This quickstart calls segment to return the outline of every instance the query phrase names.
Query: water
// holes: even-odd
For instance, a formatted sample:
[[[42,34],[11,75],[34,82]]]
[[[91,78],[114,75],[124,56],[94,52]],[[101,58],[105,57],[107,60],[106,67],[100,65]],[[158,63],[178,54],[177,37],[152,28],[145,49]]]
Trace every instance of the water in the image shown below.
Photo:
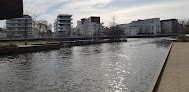
[[[171,43],[170,38],[152,38],[148,39],[142,38],[137,39],[128,39],[128,42],[116,43],[109,44],[109,43],[93,45],[85,46],[78,46],[70,48],[61,48],[60,50],[40,51],[42,52],[25,53],[16,55],[0,56],[0,92],[146,92],[153,78],[155,73],[158,68],[160,63],[164,60],[169,48]]]

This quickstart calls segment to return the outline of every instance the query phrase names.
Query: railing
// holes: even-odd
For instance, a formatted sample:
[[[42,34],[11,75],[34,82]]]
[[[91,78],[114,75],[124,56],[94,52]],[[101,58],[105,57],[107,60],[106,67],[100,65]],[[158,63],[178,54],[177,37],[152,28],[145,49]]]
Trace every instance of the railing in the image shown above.
[[[58,18],[58,20],[73,20],[73,18]]]
[[[58,22],[58,24],[74,24],[71,22]]]
[[[6,23],[8,23],[12,24],[10,23],[15,24],[20,24],[18,23],[22,24],[26,22],[24,21],[19,21],[21,22],[15,21],[6,21]],[[27,23],[32,23],[32,21],[27,21]]]
[[[7,27],[24,27],[26,26],[24,25],[7,25]],[[25,27],[32,27],[32,25],[28,25],[28,26]]]
[[[24,29],[22,30],[10,30],[11,32],[18,31],[22,32],[25,31]],[[25,30],[29,32],[29,31],[33,31],[31,30]]]

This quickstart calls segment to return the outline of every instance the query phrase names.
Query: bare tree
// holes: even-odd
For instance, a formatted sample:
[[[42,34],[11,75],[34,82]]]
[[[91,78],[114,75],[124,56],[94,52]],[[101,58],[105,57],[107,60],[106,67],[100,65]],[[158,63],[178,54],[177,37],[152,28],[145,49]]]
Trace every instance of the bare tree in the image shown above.
[[[48,27],[48,29],[46,33],[47,37],[47,43],[48,43],[53,34],[52,33],[52,24],[49,24]]]
[[[24,25],[25,25],[24,29],[24,33],[25,45],[27,45],[27,27],[28,19],[29,18],[25,17],[25,21]]]
[[[114,14],[112,17],[112,21],[110,21],[110,27],[115,27],[117,25],[116,22],[116,16]]]
[[[161,34],[165,34],[166,32],[165,28],[162,27],[161,30]]]
[[[41,20],[42,21],[38,21],[37,25],[38,35],[41,37],[46,37],[47,38],[47,42],[48,44],[49,39],[52,35],[52,24],[48,24],[47,21]]]
[[[37,13],[36,15],[36,10],[34,11],[28,9],[24,14],[23,18],[25,18],[24,25],[24,37],[25,45],[27,45],[27,39],[28,35],[27,31],[28,27],[28,23],[32,22],[33,23],[34,23],[34,19],[38,17]],[[32,12],[33,12],[33,13],[32,14]]]
[[[182,33],[185,35],[187,33],[189,33],[189,18],[188,20],[186,19],[182,19],[184,20],[180,20],[179,23],[183,25]]]
[[[16,34],[9,29],[7,29],[7,36],[10,40],[12,42],[13,35]]]
[[[112,16],[112,21],[110,23],[110,28],[109,32],[108,32],[105,34],[111,38],[111,40],[119,40],[120,37],[122,37],[120,36],[124,34],[124,30],[123,30],[117,26],[116,25],[116,16]]]

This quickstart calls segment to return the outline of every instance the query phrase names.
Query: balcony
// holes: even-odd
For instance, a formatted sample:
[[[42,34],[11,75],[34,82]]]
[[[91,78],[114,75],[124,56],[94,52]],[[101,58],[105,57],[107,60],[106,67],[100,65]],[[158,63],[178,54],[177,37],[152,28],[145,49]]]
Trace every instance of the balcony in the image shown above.
[[[72,29],[70,28],[61,28],[57,29],[57,31],[70,31]]]
[[[24,24],[26,22],[24,21],[6,21],[6,24]],[[27,25],[28,24],[32,23],[32,21],[27,21]]]
[[[26,26],[24,25],[5,25],[9,28],[10,27],[16,27],[14,28],[22,27],[22,28]],[[32,28],[32,25],[27,25],[26,27]]]
[[[13,29],[15,30],[11,30],[9,31],[16,32],[24,32],[25,30],[24,29],[22,30]],[[28,33],[32,33],[32,30],[26,30]]]
[[[73,18],[58,18],[58,20],[73,20]]]
[[[74,24],[71,22],[58,22],[58,24],[65,24],[63,25]]]
[[[66,32],[68,30],[56,30],[59,32]]]
[[[71,26],[58,26],[58,28],[70,28],[71,30]]]

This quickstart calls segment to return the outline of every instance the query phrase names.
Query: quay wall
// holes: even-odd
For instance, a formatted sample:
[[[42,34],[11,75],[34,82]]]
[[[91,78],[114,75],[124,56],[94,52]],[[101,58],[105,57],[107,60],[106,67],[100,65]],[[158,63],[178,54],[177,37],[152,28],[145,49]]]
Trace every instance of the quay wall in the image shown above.
[[[151,83],[151,84],[148,89],[147,92],[156,92],[158,87],[159,87],[159,84],[161,80],[164,70],[166,66],[169,55],[170,55],[173,44],[173,42],[172,42],[170,47],[169,50],[169,51],[166,56],[164,60],[162,61],[164,62],[161,62],[159,67],[155,74],[154,78]]]
[[[46,50],[59,49],[60,47],[60,45],[56,44],[58,45],[52,44],[54,45],[51,44],[47,44],[49,45],[32,45],[26,46],[28,45],[24,46],[18,47],[20,46],[16,47],[12,47],[0,48],[0,54],[11,54],[25,52],[39,51]]]

